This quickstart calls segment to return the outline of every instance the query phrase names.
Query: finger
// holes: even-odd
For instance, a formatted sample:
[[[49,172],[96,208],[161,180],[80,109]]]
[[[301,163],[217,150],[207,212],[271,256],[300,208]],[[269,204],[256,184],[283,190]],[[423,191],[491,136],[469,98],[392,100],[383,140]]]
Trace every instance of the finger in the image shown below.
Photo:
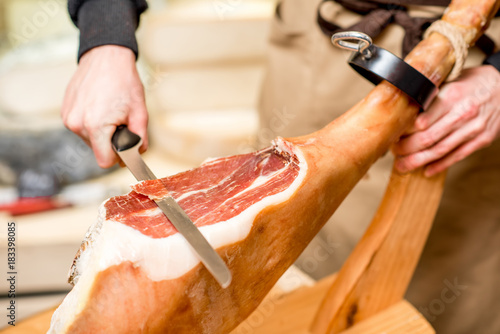
[[[406,156],[396,158],[396,167],[400,172],[404,173],[441,159],[461,145],[477,137],[485,130],[485,123],[478,119],[469,123],[453,132],[435,145],[429,148]]]
[[[135,133],[139,135],[142,139],[142,143],[140,148],[139,149],[139,153],[144,153],[147,149],[149,145],[149,140],[147,130],[148,117],[146,112],[144,115],[135,117],[130,117],[129,125],[128,125],[130,130]]]
[[[441,159],[431,164],[425,168],[424,173],[425,177],[430,177],[441,172],[445,170],[457,162],[461,161],[476,151],[482,148],[487,147],[491,143],[486,136],[480,136],[470,141],[465,143],[452,152]]]
[[[84,126],[82,120],[81,122],[82,116],[80,110],[72,109],[63,119],[63,123],[65,127],[77,135],[82,139],[90,146],[89,134],[86,127]]]
[[[416,132],[423,131],[427,129],[445,115],[445,111],[450,109],[452,107],[450,104],[450,99],[446,97],[447,86],[444,86],[443,88],[436,97],[430,106],[427,110],[419,114],[411,128],[407,132],[407,134],[411,134]]]
[[[403,156],[413,154],[431,147],[435,145],[444,138],[454,131],[461,127],[479,114],[479,108],[478,106],[467,101],[463,101],[456,105],[444,116],[430,126],[427,130],[415,133],[400,140],[394,147],[395,154]]]
[[[143,92],[141,87],[141,91],[140,95],[132,107],[128,119],[128,126],[131,131],[139,135],[142,139],[142,144],[139,150],[141,154],[146,151],[149,143],[147,130],[148,120],[148,114],[145,103]]]
[[[95,155],[98,165],[102,168],[108,168],[114,165],[119,161],[118,157],[112,148],[111,139],[112,135],[117,127],[113,125],[106,125],[101,127],[94,129],[90,131],[90,143]]]

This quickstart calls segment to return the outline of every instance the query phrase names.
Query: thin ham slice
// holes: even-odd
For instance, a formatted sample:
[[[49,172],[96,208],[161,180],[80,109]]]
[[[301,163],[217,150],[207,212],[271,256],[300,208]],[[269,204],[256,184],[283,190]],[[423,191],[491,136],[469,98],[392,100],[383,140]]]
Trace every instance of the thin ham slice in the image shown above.
[[[196,169],[156,181],[143,182],[135,185],[129,194],[110,199],[101,206],[99,217],[87,234],[73,266],[70,276],[75,286],[54,314],[49,333],[229,333],[255,309],[285,270],[293,263],[374,161],[384,154],[414,121],[419,109],[406,95],[387,82],[382,82],[365,98],[345,114],[317,132],[302,137],[276,140],[272,147],[255,153],[209,161]],[[151,199],[163,197],[168,193],[176,198],[227,264],[233,276],[231,285],[224,290],[201,264],[184,239],[158,211]],[[452,68],[455,58],[451,42],[439,33],[433,33],[409,54],[406,61],[437,84],[442,83]],[[500,1],[486,0],[454,0],[442,20],[458,27],[466,42],[472,44],[486,27],[490,19],[498,9]]]
[[[181,173],[173,176],[151,181],[145,181],[133,186],[133,191],[126,195],[113,198],[105,203],[106,215],[106,220],[117,221],[133,228],[148,236],[155,238],[164,238],[178,232],[151,199],[160,199],[169,195],[175,198],[179,204],[198,227],[210,225],[233,218],[264,198],[281,192],[287,189],[299,174],[299,165],[297,160],[287,154],[277,152],[276,148],[269,148],[259,152],[213,160],[204,164],[198,168]]]

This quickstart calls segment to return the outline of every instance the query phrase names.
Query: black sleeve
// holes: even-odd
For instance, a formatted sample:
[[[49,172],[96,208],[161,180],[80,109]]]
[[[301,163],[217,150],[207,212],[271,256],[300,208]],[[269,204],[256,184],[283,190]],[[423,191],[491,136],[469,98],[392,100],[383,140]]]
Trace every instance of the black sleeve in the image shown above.
[[[484,60],[483,64],[490,65],[494,66],[499,72],[500,70],[500,52],[498,52],[488,57]]]
[[[78,61],[84,53],[93,48],[98,46],[111,44],[123,46],[129,48],[138,56],[138,48],[135,36],[135,31],[139,23],[140,14],[147,9],[147,2],[144,0],[68,0],[68,10],[71,18],[74,23],[80,30],[80,45],[78,55]]]

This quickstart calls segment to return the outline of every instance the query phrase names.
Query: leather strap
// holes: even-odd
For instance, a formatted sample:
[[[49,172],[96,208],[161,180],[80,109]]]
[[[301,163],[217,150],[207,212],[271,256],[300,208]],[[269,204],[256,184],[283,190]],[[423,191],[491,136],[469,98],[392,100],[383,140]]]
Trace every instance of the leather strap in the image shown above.
[[[354,52],[348,60],[349,65],[369,81],[376,85],[385,80],[389,82],[401,90],[414,100],[421,108],[421,111],[426,109],[438,93],[438,89],[435,84],[417,70],[395,55],[384,49],[372,44],[367,50],[370,52],[371,56],[367,57],[362,53],[358,52]]]
[[[358,32],[352,31],[350,32],[342,32],[334,34],[331,39],[333,44],[337,47],[353,51],[348,61],[349,65],[360,74],[372,83],[377,84],[385,80],[401,90],[416,102],[423,110],[427,108],[438,93],[438,89],[435,84],[424,75],[400,58],[388,51],[373,44],[371,38],[365,34]]]

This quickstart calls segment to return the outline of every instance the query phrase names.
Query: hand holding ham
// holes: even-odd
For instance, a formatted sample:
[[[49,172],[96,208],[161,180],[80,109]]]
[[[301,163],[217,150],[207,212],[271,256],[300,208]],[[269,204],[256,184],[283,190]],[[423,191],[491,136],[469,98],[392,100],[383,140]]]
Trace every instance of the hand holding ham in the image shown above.
[[[116,127],[121,124],[127,124],[130,130],[141,136],[143,141],[140,151],[145,151],[148,144],[146,131],[147,127],[148,115],[145,105],[144,90],[136,69],[134,53],[129,48],[113,45],[107,45],[94,48],[87,52],[81,57],[79,66],[68,86],[64,99],[61,113],[65,126],[78,135],[93,149],[98,164],[103,168],[110,167],[119,161],[111,145],[111,139]]]
[[[425,176],[431,176],[442,171],[480,149],[489,146],[500,134],[500,72],[490,64],[464,70],[461,76],[456,80],[445,85],[429,109],[417,117],[413,129],[394,146],[394,151],[397,156],[396,166],[400,172],[408,172],[425,165]]]

